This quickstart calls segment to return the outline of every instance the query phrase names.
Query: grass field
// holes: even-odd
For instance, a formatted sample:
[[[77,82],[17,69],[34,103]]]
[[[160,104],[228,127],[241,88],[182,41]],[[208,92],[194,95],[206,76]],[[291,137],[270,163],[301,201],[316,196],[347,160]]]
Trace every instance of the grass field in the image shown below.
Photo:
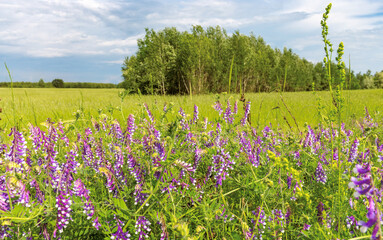
[[[120,99],[119,90],[37,89],[13,89],[1,89],[0,162],[0,238],[7,239],[82,239],[275,239],[377,239],[381,234],[381,218],[383,139],[381,109],[383,105],[383,90],[376,90],[343,92],[344,101],[341,119],[337,118],[318,127],[320,116],[327,117],[332,104],[328,92],[274,93],[246,94],[246,100],[251,102],[251,126],[248,122],[249,109],[243,110],[241,101],[235,109],[239,95],[165,96],[128,96]],[[317,107],[321,105],[323,114],[319,116]],[[371,116],[365,114],[365,106],[369,109]],[[348,123],[341,127],[340,122]]]
[[[189,96],[150,96],[128,95],[122,102],[119,93],[123,90],[115,89],[14,89],[15,113],[13,109],[12,93],[11,89],[0,89],[0,106],[4,109],[1,115],[0,128],[5,129],[17,122],[21,126],[26,126],[28,122],[37,125],[49,118],[56,122],[59,118],[63,121],[76,119],[74,113],[79,110],[87,117],[96,116],[100,113],[110,114],[124,125],[123,116],[127,117],[131,113],[137,113],[143,103],[147,103],[156,117],[160,114],[165,103],[174,103],[174,108],[177,112],[180,106],[187,112],[192,112],[195,103],[198,107],[201,114],[211,120],[218,118],[218,113],[212,108],[218,96],[224,107],[227,99],[240,100],[240,95],[213,94],[209,95]],[[315,95],[311,92],[298,92],[296,93],[251,93],[246,94],[246,100],[251,102],[251,122],[254,127],[263,127],[270,123],[283,129],[289,129],[283,117],[285,116],[291,127],[295,129],[295,123],[286,107],[290,110],[301,128],[306,123],[313,125],[318,124],[317,103],[316,99],[320,97],[324,106],[331,104],[329,92],[319,92]],[[342,118],[344,122],[349,123],[364,116],[366,106],[371,114],[380,111],[383,105],[383,89],[367,90],[345,91],[346,106],[343,112]],[[242,110],[242,103],[240,102],[238,109]],[[281,99],[283,97],[284,104]]]

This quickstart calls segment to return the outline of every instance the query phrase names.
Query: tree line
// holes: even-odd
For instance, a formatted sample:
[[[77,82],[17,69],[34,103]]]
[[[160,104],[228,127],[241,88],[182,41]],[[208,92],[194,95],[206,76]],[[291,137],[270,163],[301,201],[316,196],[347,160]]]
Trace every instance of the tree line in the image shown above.
[[[252,34],[248,36],[236,31],[229,36],[225,30],[218,26],[204,28],[200,26],[193,26],[190,32],[186,31],[182,32],[173,27],[158,31],[145,29],[146,35],[137,41],[138,49],[135,55],[126,57],[122,67],[123,82],[118,85],[133,93],[154,94],[195,94],[225,92],[259,92],[282,91],[304,91],[311,90],[314,86],[316,90],[327,90],[330,86],[325,77],[325,68],[323,62],[313,63],[300,57],[291,50],[286,48],[282,50],[272,47],[266,43],[262,37]],[[383,87],[383,71],[372,74],[370,70],[365,73],[356,73],[347,69],[346,89],[353,89],[379,88]],[[336,71],[332,71],[333,85],[337,85]],[[332,68],[336,70],[336,64],[332,62]]]
[[[81,82],[65,82],[61,79],[55,79],[50,82],[46,82],[45,83],[43,79],[41,79],[37,82],[12,82],[14,83],[8,82],[0,82],[0,88],[11,88],[9,87],[18,88],[115,88],[119,87],[115,84],[109,83],[103,83]]]

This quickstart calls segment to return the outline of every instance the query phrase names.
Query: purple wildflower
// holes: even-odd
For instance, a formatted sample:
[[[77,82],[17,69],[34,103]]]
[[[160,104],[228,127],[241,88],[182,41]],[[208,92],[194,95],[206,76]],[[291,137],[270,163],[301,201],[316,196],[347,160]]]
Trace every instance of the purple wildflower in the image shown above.
[[[93,222],[92,224],[98,231],[100,226],[101,228],[101,225],[98,220],[98,217],[97,217],[91,222]]]
[[[348,161],[352,163],[356,158],[358,154],[358,152],[359,140],[357,139],[356,138],[351,147],[349,156]]]
[[[193,123],[197,123],[199,119],[199,115],[198,106],[196,105],[194,105],[194,112],[193,119]]]
[[[231,106],[229,101],[227,101],[227,107],[223,116],[224,119],[226,123],[232,124],[234,119],[234,118],[233,115],[232,117],[233,113],[231,110]]]
[[[115,217],[115,218],[117,225],[117,231],[111,235],[113,236],[109,237],[113,240],[129,240],[131,236],[129,233],[129,231],[124,232],[123,229],[124,225],[125,225],[122,221]]]
[[[243,127],[246,123],[249,117],[250,111],[251,102],[249,101],[248,101],[245,106],[245,111],[244,116],[241,120],[241,123]]]
[[[377,235],[379,228],[379,224],[377,224],[378,220],[378,209],[375,208],[375,203],[372,197],[370,196],[368,196],[369,204],[367,215],[368,221],[366,222],[360,220],[359,222],[358,220],[358,225],[361,226],[360,230],[362,233],[366,233],[368,229],[369,228],[373,226],[374,226],[372,233],[371,239],[378,239]]]
[[[153,116],[147,104],[145,103],[144,102],[144,106],[147,112],[149,118],[152,124],[153,122],[154,124],[154,120],[155,121]]]
[[[143,240],[146,238],[148,238],[148,235],[151,230],[150,227],[151,223],[143,216],[139,216],[136,222],[135,228],[136,230],[135,232],[138,236],[138,240]]]
[[[233,112],[233,114],[237,114],[238,112],[238,101],[237,99],[234,105]]]
[[[219,149],[216,156],[215,154],[213,157],[213,162],[214,166],[213,167],[213,171],[215,174],[215,179],[217,180],[216,185],[217,188],[220,185],[222,185],[222,181],[226,179],[227,176],[229,176],[228,170],[233,169],[233,165],[235,164],[235,161],[231,159],[230,155],[228,152],[224,153],[224,149]]]
[[[58,196],[57,197],[56,201],[57,215],[57,221],[56,225],[59,232],[60,233],[62,233],[64,229],[68,226],[70,220],[72,220],[71,215],[70,216],[71,210],[72,200],[70,200],[70,196],[66,193],[60,191]]]
[[[220,117],[222,113],[223,112],[221,103],[220,103],[218,100],[214,106],[214,108],[219,114]]]
[[[317,182],[321,182],[321,183],[325,184],[327,180],[327,176],[325,170],[323,168],[321,163],[319,162],[318,161],[318,165],[315,171],[315,177]]]

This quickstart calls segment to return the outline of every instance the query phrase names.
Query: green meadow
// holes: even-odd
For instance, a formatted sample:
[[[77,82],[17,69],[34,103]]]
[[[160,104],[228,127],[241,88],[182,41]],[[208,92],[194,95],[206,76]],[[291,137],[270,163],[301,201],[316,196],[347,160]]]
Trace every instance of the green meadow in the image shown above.
[[[49,118],[53,121],[61,120],[66,121],[76,120],[76,116],[86,119],[102,114],[108,115],[124,124],[128,115],[132,113],[136,115],[143,103],[148,104],[155,116],[159,116],[162,112],[164,104],[173,105],[173,111],[178,111],[181,106],[187,112],[192,112],[194,105],[198,105],[201,115],[208,117],[208,121],[218,119],[218,112],[214,110],[213,105],[218,99],[225,108],[227,100],[234,102],[238,100],[238,110],[243,112],[243,104],[240,100],[240,94],[216,94],[189,96],[129,95],[121,97],[122,89],[13,89],[13,98],[11,89],[3,88],[0,91],[0,106],[3,110],[0,116],[0,128],[5,129],[9,128],[16,123],[21,127],[26,126],[29,122],[37,126]],[[317,110],[320,104],[328,109],[331,104],[329,91],[321,92],[250,93],[245,94],[246,101],[251,101],[251,124],[256,128],[271,124],[275,127],[296,130],[296,123],[301,129],[307,124],[315,126],[321,121]],[[344,91],[345,103],[342,113],[342,121],[348,124],[354,123],[364,116],[366,106],[371,115],[378,114],[383,105],[383,90],[378,88],[373,90],[362,90]]]

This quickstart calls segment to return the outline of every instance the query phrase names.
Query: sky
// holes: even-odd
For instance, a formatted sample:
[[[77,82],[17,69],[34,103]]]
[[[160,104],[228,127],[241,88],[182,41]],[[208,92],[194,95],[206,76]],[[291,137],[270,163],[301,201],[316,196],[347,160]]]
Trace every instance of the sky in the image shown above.
[[[4,62],[8,67],[14,81],[30,81],[35,82],[42,78],[47,83],[59,77],[66,82],[85,82],[118,83],[122,81],[121,68],[125,57],[133,55],[137,50],[137,39],[144,38],[145,28],[158,31],[166,27],[175,27],[180,31],[190,30],[193,25],[200,25],[204,27],[221,25],[230,34],[237,30],[246,35],[252,33],[256,36],[260,36],[273,48],[290,48],[301,57],[315,63],[323,60],[324,54],[320,23],[325,7],[332,1],[332,7],[328,21],[330,41],[337,47],[340,41],[344,41],[345,49],[344,59],[348,67],[350,57],[352,71],[365,73],[368,69],[373,73],[383,70],[383,0],[256,0],[186,0],[180,1],[168,0],[8,0],[0,0],[0,82],[10,81]]]

